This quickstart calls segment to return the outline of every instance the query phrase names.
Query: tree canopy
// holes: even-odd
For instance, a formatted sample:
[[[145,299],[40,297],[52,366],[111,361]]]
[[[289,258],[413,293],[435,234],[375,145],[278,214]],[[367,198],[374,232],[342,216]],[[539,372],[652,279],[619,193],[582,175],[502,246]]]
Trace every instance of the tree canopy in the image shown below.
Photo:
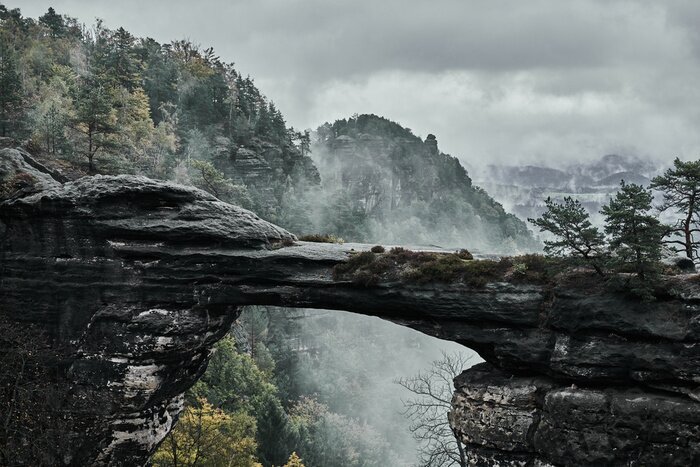
[[[580,258],[591,264],[599,274],[603,275],[600,263],[601,259],[604,255],[605,241],[603,233],[596,227],[591,224],[588,213],[578,200],[574,200],[570,197],[565,197],[563,203],[558,203],[549,198],[545,200],[546,210],[539,219],[527,219],[542,231],[546,231],[553,235],[555,239],[544,239],[544,252],[556,256],[571,256]]]
[[[698,246],[699,242],[696,238],[700,228],[697,227],[700,220],[700,161],[682,161],[676,157],[673,163],[673,167],[668,169],[665,173],[652,179],[650,188],[662,191],[663,195],[663,203],[657,208],[662,212],[670,210],[681,216],[674,225],[668,227],[666,234],[669,238],[664,242],[673,246],[676,251],[683,252],[689,259],[694,260],[698,258]]]
[[[605,215],[606,226],[605,231],[610,237],[610,249],[613,254],[613,261],[619,266],[624,267],[629,266],[641,279],[645,279],[648,275],[657,269],[657,264],[661,256],[661,240],[664,235],[665,231],[657,217],[651,214],[653,196],[650,190],[635,184],[626,184],[623,180],[620,190],[600,212]]]

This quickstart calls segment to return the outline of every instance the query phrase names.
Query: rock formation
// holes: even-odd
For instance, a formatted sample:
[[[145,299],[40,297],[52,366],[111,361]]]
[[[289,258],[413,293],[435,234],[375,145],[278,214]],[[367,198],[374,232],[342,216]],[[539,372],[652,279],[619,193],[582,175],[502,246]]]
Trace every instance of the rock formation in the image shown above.
[[[539,247],[524,221],[508,213],[484,191],[474,185],[467,171],[457,158],[440,151],[437,138],[431,134],[424,140],[413,134],[411,130],[380,116],[363,114],[325,124],[318,128],[316,142],[311,151],[321,175],[325,203],[335,203],[338,211],[343,212],[346,202],[361,214],[354,215],[350,221],[342,216],[338,218],[325,214],[321,229],[335,229],[334,233],[356,241],[377,238],[398,243],[423,244],[461,245],[468,242],[472,250],[508,252],[533,250]],[[354,228],[345,227],[349,222]]]
[[[647,303],[573,281],[552,285],[495,282],[478,287],[465,284],[385,282],[367,288],[333,278],[332,268],[369,245],[308,243],[240,208],[223,203],[200,190],[134,176],[90,177],[62,183],[17,150],[0,151],[0,186],[5,200],[0,203],[0,314],[18,326],[40,326],[61,356],[55,360],[58,378],[68,386],[59,408],[72,422],[61,462],[77,465],[142,465],[173,425],[182,406],[183,394],[205,370],[211,346],[227,332],[242,306],[252,304],[337,309],[378,316],[473,348],[487,361],[458,376],[449,423],[466,444],[472,465],[695,465],[700,464],[700,282],[694,274],[668,280],[664,297]]]

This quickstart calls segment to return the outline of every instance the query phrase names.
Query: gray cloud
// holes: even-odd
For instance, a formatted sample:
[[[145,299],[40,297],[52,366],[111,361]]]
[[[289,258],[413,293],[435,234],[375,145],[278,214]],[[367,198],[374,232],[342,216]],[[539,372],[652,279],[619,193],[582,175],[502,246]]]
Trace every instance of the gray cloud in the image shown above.
[[[671,156],[700,157],[700,137],[696,129],[700,114],[700,90],[696,84],[700,69],[700,3],[693,0],[575,0],[564,2],[556,0],[448,0],[428,2],[357,0],[352,2],[328,0],[186,1],[22,0],[21,7],[26,15],[37,16],[52,4],[57,10],[89,23],[98,15],[111,27],[123,26],[137,34],[165,41],[186,37],[205,46],[213,45],[224,60],[234,61],[242,72],[250,73],[296,127],[313,127],[327,120],[364,112],[378,113],[409,126],[418,134],[437,133],[442,148],[472,164],[484,161],[566,160],[596,157],[608,152],[623,151],[670,160]]]

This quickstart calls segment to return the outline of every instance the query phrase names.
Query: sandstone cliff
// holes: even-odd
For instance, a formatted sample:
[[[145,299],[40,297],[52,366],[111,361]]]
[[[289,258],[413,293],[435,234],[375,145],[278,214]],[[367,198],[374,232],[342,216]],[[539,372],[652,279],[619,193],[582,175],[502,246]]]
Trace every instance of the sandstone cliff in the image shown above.
[[[4,200],[0,204],[0,313],[17,326],[41,326],[56,352],[56,379],[67,387],[58,409],[71,423],[61,462],[68,464],[142,465],[172,426],[182,406],[182,395],[204,371],[212,345],[227,332],[241,305],[260,304],[338,309],[377,316],[474,348],[487,361],[457,377],[450,423],[467,445],[473,465],[692,465],[700,462],[698,369],[700,364],[700,283],[695,276],[668,279],[665,295],[650,304],[575,283],[534,284],[493,281],[483,286],[455,283],[392,281],[365,287],[333,278],[333,267],[369,246],[305,243],[250,212],[222,202],[195,189],[133,176],[93,177],[62,183],[16,150],[0,152],[0,180]]]

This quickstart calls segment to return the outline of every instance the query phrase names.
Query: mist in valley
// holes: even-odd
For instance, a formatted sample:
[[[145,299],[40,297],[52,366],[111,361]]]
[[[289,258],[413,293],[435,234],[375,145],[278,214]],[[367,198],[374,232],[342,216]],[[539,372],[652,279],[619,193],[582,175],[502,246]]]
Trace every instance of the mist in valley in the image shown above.
[[[296,321],[295,331],[286,337],[293,341],[291,358],[295,361],[293,370],[295,390],[324,404],[333,412],[354,420],[364,433],[359,439],[356,447],[360,452],[372,440],[371,454],[364,461],[368,465],[405,466],[417,464],[420,443],[412,436],[404,402],[416,396],[397,383],[398,379],[411,377],[430,370],[434,362],[442,359],[444,355],[460,355],[472,365],[482,361],[474,351],[458,344],[431,337],[406,327],[377,318],[343,312],[326,310],[269,308],[265,310],[272,328],[290,320]],[[248,308],[239,319],[244,322],[256,311]],[[358,465],[364,465],[363,460],[358,459]],[[447,412],[443,420],[447,423]],[[383,462],[374,464],[379,459]]]

